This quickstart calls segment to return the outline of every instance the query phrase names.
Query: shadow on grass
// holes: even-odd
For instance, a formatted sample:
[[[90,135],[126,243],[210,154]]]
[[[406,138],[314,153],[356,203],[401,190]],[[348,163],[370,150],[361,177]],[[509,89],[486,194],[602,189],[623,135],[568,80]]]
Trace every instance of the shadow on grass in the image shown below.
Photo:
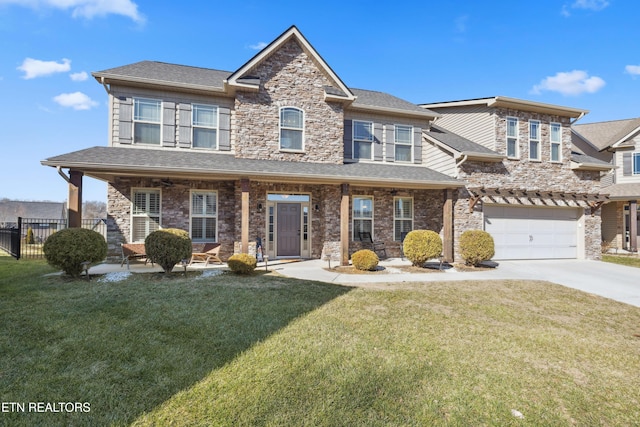
[[[179,391],[192,386],[212,371],[228,363],[255,344],[261,342],[297,318],[350,291],[348,287],[258,274],[247,278],[228,274],[207,278],[137,274],[117,283],[100,282],[98,278],[71,281],[60,277],[45,277],[38,274],[24,277],[23,287],[18,283],[8,284],[0,279],[0,313],[4,327],[0,331],[0,401],[25,404],[25,412],[0,413],[0,425],[126,425],[163,402]],[[87,402],[91,412],[65,411],[72,406],[54,406],[44,413],[29,412],[29,402]]]

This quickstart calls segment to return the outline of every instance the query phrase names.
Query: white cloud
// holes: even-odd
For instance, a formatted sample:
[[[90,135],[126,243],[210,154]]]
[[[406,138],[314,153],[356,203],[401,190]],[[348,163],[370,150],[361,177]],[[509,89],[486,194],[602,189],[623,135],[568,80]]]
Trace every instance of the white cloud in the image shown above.
[[[64,107],[69,107],[75,110],[88,110],[98,105],[98,103],[94,101],[88,96],[81,92],[76,92],[72,93],[64,93],[57,96],[53,98],[55,102]]]
[[[553,76],[548,77],[544,79],[537,85],[532,88],[531,93],[535,94],[539,94],[543,91],[559,92],[563,95],[578,95],[584,93],[595,93],[607,84],[604,80],[596,76],[589,76],[586,71],[578,70],[574,70],[569,72],[560,72]]]
[[[49,7],[64,10],[71,10],[71,14],[75,18],[81,17],[91,19],[97,16],[101,17],[113,14],[120,15],[131,18],[134,22],[144,23],[145,17],[139,13],[137,4],[129,0],[0,0],[0,4],[12,4],[29,7],[36,10]]]
[[[633,75],[640,75],[640,65],[627,65],[625,68],[626,73]]]
[[[609,5],[609,0],[575,0],[571,7],[578,9],[586,9],[596,11],[602,10]]]
[[[461,33],[465,33],[467,29],[467,23],[469,19],[469,15],[462,15],[464,16],[460,16],[455,19],[455,28],[456,32]]]
[[[83,71],[81,72],[75,73],[71,73],[70,76],[71,80],[74,81],[85,81],[88,79],[88,75],[87,72]]]
[[[61,72],[68,72],[71,67],[71,61],[68,59],[64,59],[60,62],[52,61],[43,61],[31,58],[26,58],[20,66],[16,68],[26,74],[22,77],[25,79],[33,79],[33,78],[45,76]]]
[[[265,42],[258,42],[257,44],[249,45],[249,48],[255,50],[261,50],[265,48],[268,44]]]

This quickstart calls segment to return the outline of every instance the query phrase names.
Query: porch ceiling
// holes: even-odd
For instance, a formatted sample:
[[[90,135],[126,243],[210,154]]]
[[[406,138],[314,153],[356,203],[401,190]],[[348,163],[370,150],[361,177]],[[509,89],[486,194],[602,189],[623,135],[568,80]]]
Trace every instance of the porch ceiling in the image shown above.
[[[116,177],[164,177],[206,180],[224,180],[245,178],[260,181],[324,184],[335,184],[348,183],[355,186],[373,186],[430,189],[456,188],[465,186],[464,182],[422,166],[394,165],[375,163],[362,163],[330,164],[235,158],[232,154],[228,154],[173,150],[167,149],[150,149],[122,147],[94,147],[53,157],[40,161],[43,165],[81,171],[87,176],[106,181],[112,181]]]

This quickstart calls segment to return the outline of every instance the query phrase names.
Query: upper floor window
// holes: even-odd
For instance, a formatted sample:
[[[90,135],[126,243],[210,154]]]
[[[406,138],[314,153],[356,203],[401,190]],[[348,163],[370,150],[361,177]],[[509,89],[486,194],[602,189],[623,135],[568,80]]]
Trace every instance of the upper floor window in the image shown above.
[[[161,142],[161,112],[162,102],[158,100],[144,99],[134,99],[134,143],[147,144],[155,144],[159,145]]]
[[[518,119],[514,117],[508,117],[506,122],[507,126],[507,131],[506,135],[507,139],[506,143],[507,149],[507,157],[512,158],[519,158],[518,141]]]
[[[636,175],[640,175],[640,153],[633,153],[633,174]]]
[[[197,104],[192,105],[192,145],[194,148],[217,149],[218,110],[216,106]]]
[[[561,162],[561,139],[562,141],[561,132],[561,123],[550,123],[550,160],[553,162]]]
[[[413,130],[412,126],[399,125],[395,125],[395,160],[400,161],[411,162],[412,160]]]
[[[540,160],[540,121],[536,120],[530,120],[529,123],[529,160]]]
[[[131,241],[134,242],[144,241],[147,235],[160,228],[160,191],[151,189],[135,189],[133,193],[131,232]]]
[[[191,237],[193,241],[202,241],[217,242],[217,192],[192,191],[191,196]]]
[[[353,159],[372,159],[373,150],[372,148],[374,139],[373,132],[373,122],[358,121],[354,120],[353,123]]]
[[[359,233],[362,232],[370,232],[373,238],[373,197],[369,196],[355,196],[353,199],[353,240],[360,240]]]
[[[405,234],[413,230],[413,198],[397,197],[394,200],[394,241],[402,241]]]
[[[294,107],[286,107],[280,109],[280,150],[294,150],[298,151],[303,150],[304,114],[302,110]]]

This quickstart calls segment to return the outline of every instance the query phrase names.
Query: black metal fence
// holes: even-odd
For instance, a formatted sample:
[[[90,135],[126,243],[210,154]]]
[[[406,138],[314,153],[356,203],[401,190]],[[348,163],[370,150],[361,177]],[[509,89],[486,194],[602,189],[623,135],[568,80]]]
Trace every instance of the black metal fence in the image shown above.
[[[18,222],[12,227],[8,227],[0,229],[0,247],[17,259],[23,258],[36,259],[45,257],[42,251],[43,245],[47,238],[57,231],[67,228],[67,221],[63,219],[46,219],[18,218]],[[91,229],[101,234],[106,240],[106,232],[107,228],[105,219],[82,219],[82,228]]]

